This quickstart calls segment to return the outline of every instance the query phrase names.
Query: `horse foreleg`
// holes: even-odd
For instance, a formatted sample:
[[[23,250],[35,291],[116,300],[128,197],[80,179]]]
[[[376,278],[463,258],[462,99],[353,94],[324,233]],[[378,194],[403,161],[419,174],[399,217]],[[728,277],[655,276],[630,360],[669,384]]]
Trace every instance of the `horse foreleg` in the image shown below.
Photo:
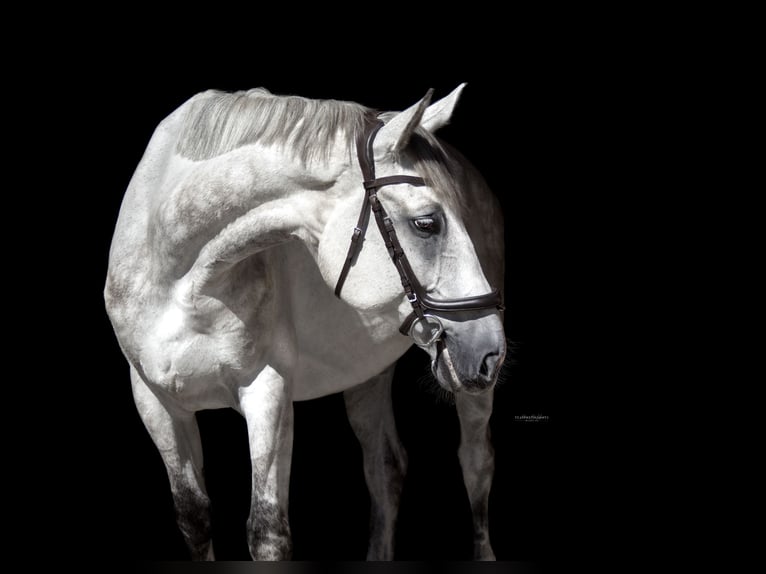
[[[251,509],[247,524],[249,549],[253,560],[285,560],[291,558],[292,544],[288,516],[288,500],[293,437],[293,406],[288,384],[282,376],[270,367],[266,367],[250,385],[240,390],[240,407],[247,421],[252,469]]]
[[[130,369],[134,399],[140,416],[166,466],[176,511],[177,521],[193,560],[214,560],[211,532],[210,511],[210,502],[204,485],[202,449],[197,423],[194,413],[176,409],[170,410],[163,404],[134,370]]]
[[[400,496],[407,466],[407,456],[397,434],[394,417],[391,392],[394,365],[364,384],[344,392],[344,398],[350,423],[362,447],[365,478],[371,498],[370,523],[370,539],[367,556],[367,560],[392,560],[394,555],[394,545],[395,525],[398,512]]]
[[[474,560],[496,560],[490,542],[488,520],[488,501],[494,473],[494,450],[491,444],[489,422],[493,404],[493,390],[483,395],[468,395],[460,392],[455,395],[461,431],[461,439],[458,454],[472,511],[474,534]]]

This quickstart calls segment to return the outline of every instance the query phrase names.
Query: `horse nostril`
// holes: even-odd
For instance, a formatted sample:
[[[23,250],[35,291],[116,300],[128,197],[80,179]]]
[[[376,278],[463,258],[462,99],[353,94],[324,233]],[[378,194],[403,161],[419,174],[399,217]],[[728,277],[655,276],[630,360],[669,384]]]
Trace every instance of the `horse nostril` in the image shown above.
[[[483,359],[479,371],[479,375],[487,379],[490,379],[494,373],[498,362],[499,357],[499,353],[495,352],[489,352]]]

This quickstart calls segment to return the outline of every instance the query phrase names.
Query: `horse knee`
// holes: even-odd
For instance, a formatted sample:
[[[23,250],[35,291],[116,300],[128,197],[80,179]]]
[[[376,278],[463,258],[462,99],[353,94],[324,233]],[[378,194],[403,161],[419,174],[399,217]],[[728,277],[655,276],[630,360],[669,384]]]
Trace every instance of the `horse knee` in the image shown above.
[[[264,501],[254,503],[247,523],[248,533],[248,543],[252,560],[265,561],[287,560],[291,558],[292,550],[291,536],[287,513],[276,504]]]

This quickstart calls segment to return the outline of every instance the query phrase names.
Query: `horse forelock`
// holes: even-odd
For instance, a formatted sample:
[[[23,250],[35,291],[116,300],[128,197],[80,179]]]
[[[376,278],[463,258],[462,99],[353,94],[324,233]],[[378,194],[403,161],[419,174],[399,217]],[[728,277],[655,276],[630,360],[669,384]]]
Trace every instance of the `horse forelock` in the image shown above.
[[[258,142],[267,145],[282,145],[288,153],[300,158],[304,164],[316,159],[327,159],[334,148],[338,136],[343,133],[350,153],[354,144],[356,135],[376,112],[357,103],[334,100],[317,100],[296,96],[276,96],[261,87],[252,90],[231,93],[215,91],[190,103],[180,133],[176,150],[179,155],[197,161],[209,159],[250,144]]]
[[[405,151],[410,153],[413,161],[415,170],[438,195],[459,214],[465,213],[466,203],[466,197],[462,190],[465,175],[460,158],[447,148],[429,131],[419,127],[413,134]]]
[[[422,127],[417,127],[412,134],[406,147],[394,160],[401,162],[409,160],[418,174],[425,180],[427,185],[433,190],[451,207],[459,214],[466,213],[466,194],[462,192],[462,186],[466,184],[466,173],[463,167],[464,158],[452,148],[441,141],[430,131]],[[386,112],[378,115],[385,123],[394,116],[396,112]]]

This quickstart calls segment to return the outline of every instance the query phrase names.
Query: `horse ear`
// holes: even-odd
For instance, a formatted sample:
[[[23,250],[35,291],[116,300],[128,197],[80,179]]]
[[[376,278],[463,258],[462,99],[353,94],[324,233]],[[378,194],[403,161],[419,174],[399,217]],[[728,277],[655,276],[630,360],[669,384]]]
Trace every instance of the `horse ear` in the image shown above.
[[[462,83],[447,96],[441,99],[428,107],[424,113],[421,122],[421,126],[429,131],[434,132],[449,123],[451,116],[464,88],[467,83]]]
[[[406,147],[413,132],[419,126],[433,132],[448,124],[455,107],[467,83],[462,83],[448,95],[429,106],[434,89],[429,89],[425,96],[416,104],[394,116],[391,120],[382,127],[375,140],[375,148],[382,156],[391,153],[395,155]]]
[[[421,123],[422,118],[428,107],[433,93],[433,89],[429,89],[425,96],[417,103],[405,110],[397,114],[381,128],[376,137],[374,147],[384,155],[391,152],[395,155],[406,147],[413,132]]]

